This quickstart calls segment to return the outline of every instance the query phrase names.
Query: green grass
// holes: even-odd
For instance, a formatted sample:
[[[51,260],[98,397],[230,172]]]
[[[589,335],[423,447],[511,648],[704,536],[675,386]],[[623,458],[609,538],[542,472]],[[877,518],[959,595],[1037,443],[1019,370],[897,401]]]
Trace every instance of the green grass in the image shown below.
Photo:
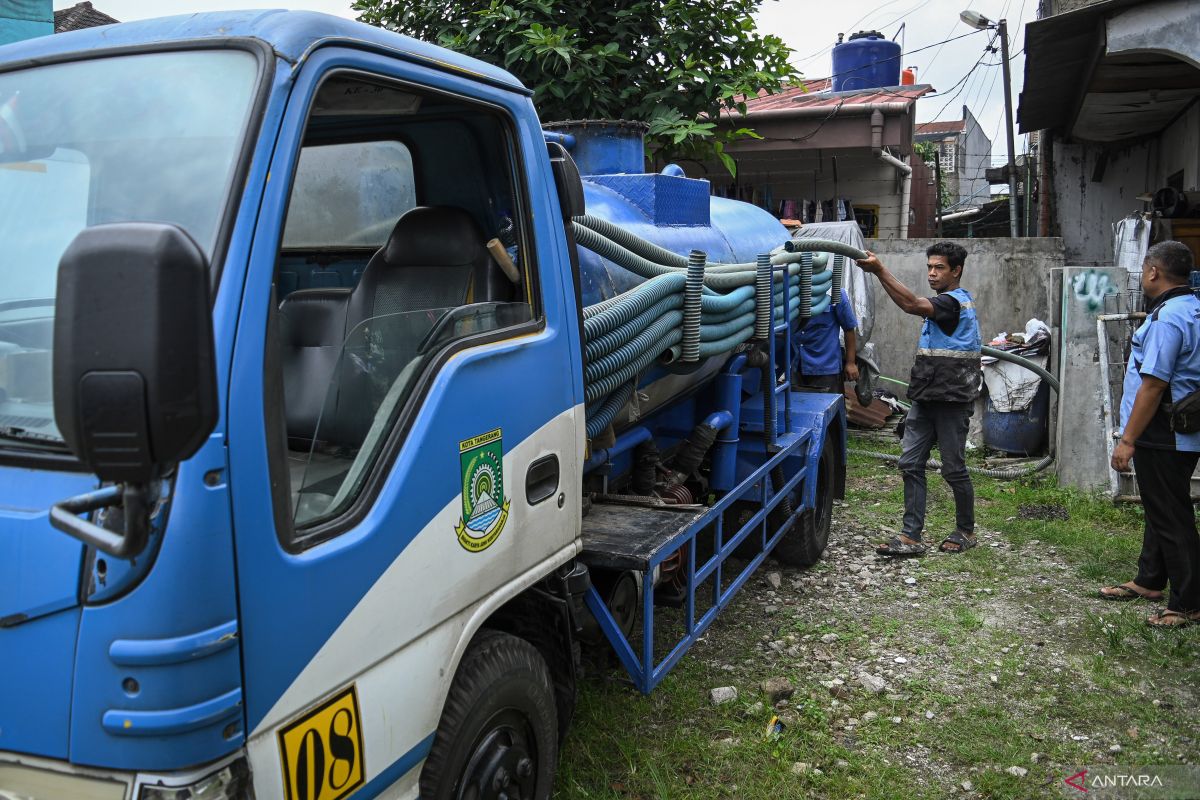
[[[1144,626],[1149,605],[1104,603],[1094,596],[1097,585],[1131,578],[1141,544],[1141,510],[1058,487],[1045,475],[1006,483],[976,476],[977,518],[984,545],[961,557],[929,556],[908,568],[917,579],[918,601],[906,599],[907,587],[894,577],[875,588],[876,593],[808,613],[804,598],[768,617],[753,580],[695,648],[648,698],[630,689],[617,668],[596,670],[582,682],[575,722],[561,755],[555,797],[624,800],[659,798],[921,798],[972,797],[1021,799],[1049,795],[1067,767],[1098,763],[1161,764],[1200,761],[1200,628],[1165,633]],[[846,505],[837,510],[841,525],[874,541],[884,526],[897,530],[902,512],[902,487],[896,469],[869,458],[851,457]],[[780,736],[765,735],[772,708],[760,706],[759,682],[782,675],[791,680],[797,692],[781,715],[789,725]],[[876,664],[875,653],[907,653],[908,667],[897,667],[885,694],[871,695],[855,685],[857,667]],[[938,475],[931,473],[929,538],[953,527],[953,499]],[[850,693],[835,704],[812,660],[817,648],[842,664]],[[787,571],[779,597],[788,600],[792,580],[840,575],[837,564],[823,562],[804,574]],[[1056,504],[1067,509],[1069,520],[1023,519],[1021,507]],[[709,704],[711,687],[738,686],[739,701],[719,706]],[[763,650],[764,638],[798,646],[798,657],[781,657]],[[1014,765],[1029,770],[1023,778],[1005,771]],[[881,449],[879,442],[851,443],[864,449]],[[840,637],[830,645],[819,642],[829,632]],[[968,795],[957,788],[965,780],[974,787]],[[797,761],[809,768],[793,773]]]

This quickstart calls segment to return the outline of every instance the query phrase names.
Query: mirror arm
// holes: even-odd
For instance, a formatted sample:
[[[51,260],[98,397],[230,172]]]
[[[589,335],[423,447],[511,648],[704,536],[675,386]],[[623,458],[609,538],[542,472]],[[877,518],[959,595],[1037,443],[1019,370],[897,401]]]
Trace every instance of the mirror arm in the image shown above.
[[[150,528],[150,516],[154,501],[151,495],[151,484],[119,484],[106,487],[55,503],[50,510],[50,523],[57,529],[113,557],[128,559],[140,554],[147,544]],[[86,519],[81,515],[117,506],[123,509],[124,534],[116,533]]]

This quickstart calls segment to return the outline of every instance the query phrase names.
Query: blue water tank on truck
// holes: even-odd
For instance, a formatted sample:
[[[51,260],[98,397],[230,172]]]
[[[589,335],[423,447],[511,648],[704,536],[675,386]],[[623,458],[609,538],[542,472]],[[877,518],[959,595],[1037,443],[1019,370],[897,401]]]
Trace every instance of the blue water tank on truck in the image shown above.
[[[273,11],[190,15],[82,31],[0,47],[0,526],[0,793],[30,799],[179,800],[183,798],[548,797],[573,706],[580,639],[612,647],[639,689],[651,691],[769,554],[804,565],[822,553],[845,454],[841,398],[791,392],[792,334],[838,295],[838,257],[786,250],[787,232],[763,210],[717,198],[681,173],[578,171],[590,129],[543,131],[528,90],[502,70],[390,32],[324,15]],[[682,632],[664,653],[654,623],[661,613],[682,614]]]

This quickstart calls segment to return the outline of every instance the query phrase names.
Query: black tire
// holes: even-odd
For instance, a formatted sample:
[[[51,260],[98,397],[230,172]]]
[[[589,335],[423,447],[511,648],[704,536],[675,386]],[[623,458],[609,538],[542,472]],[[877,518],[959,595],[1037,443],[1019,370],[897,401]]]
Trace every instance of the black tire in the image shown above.
[[[546,663],[535,647],[520,638],[499,631],[483,630],[470,645],[455,676],[432,747],[420,777],[420,796],[426,800],[459,800],[464,797],[481,800],[548,800],[551,796],[557,760],[558,725],[553,684]]]
[[[787,566],[806,567],[813,565],[820,559],[827,546],[831,525],[837,459],[834,429],[829,429],[826,433],[818,465],[816,507],[799,512],[799,517],[791,530],[781,538],[773,551],[775,558]]]

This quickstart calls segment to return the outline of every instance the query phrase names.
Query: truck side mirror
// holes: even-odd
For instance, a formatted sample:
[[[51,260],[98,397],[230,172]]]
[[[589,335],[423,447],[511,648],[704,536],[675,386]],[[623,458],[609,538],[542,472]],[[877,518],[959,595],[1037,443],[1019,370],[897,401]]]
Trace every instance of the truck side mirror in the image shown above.
[[[50,515],[53,526],[113,556],[129,558],[145,547],[154,500],[152,485],[199,448],[215,425],[218,413],[207,259],[198,245],[178,226],[154,223],[123,223],[90,227],[78,234],[63,255],[59,265],[54,333],[53,376],[55,418],[64,440],[80,461],[103,481],[121,484],[56,504]],[[121,535],[83,519],[79,514],[118,504],[124,507],[125,534]]]
[[[586,213],[585,199],[582,181],[578,168],[568,151],[559,142],[547,142],[547,146],[553,175],[561,210],[564,220],[568,220]]]

